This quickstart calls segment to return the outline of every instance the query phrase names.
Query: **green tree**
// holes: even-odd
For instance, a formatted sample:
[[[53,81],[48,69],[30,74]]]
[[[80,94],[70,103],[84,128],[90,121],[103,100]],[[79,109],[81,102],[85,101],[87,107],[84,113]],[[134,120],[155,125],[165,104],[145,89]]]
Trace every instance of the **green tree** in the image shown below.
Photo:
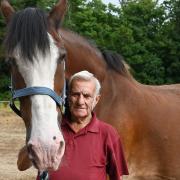
[[[89,39],[93,40],[97,45],[98,46],[102,48],[113,49],[115,50],[115,48],[112,37],[114,37],[113,31],[114,33],[113,27],[116,27],[118,24],[118,16],[113,15],[113,13],[115,14],[120,9],[110,4],[107,8],[107,5],[103,4],[101,0],[94,0],[90,1],[80,0],[73,0],[75,1],[70,1],[70,4],[68,14],[66,18],[65,26]]]
[[[162,25],[165,21],[164,14],[165,12],[163,8],[157,5],[157,3],[151,0],[133,0],[131,1],[123,1],[121,10],[118,30],[120,35],[117,44],[119,44],[118,47],[119,50],[124,56],[133,69],[134,75],[138,80],[147,84],[160,84],[164,83],[164,75],[165,77],[164,68],[162,65],[162,59],[161,61],[157,47],[161,40],[161,31]]]
[[[166,10],[167,14],[166,15],[166,22],[164,23],[164,27],[162,33],[162,38],[163,40],[161,52],[161,58],[163,62],[163,64],[165,68],[165,79],[166,83],[169,83],[180,82],[180,1],[178,0],[167,0],[169,1],[164,1],[162,5]]]

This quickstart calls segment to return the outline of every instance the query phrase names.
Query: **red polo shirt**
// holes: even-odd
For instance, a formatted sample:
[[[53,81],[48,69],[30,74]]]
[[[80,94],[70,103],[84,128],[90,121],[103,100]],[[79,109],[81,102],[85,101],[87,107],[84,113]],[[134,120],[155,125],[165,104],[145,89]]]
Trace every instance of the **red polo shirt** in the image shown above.
[[[127,167],[123,153],[121,142],[118,134],[116,130],[110,125],[98,120],[94,113],[91,122],[87,126],[82,129],[77,133],[74,132],[69,125],[68,120],[65,118],[62,123],[62,129],[66,144],[65,152],[64,157],[58,171],[50,172],[49,173],[50,180],[107,180],[107,174],[109,174],[111,180],[121,180],[120,175],[127,175],[128,171]]]

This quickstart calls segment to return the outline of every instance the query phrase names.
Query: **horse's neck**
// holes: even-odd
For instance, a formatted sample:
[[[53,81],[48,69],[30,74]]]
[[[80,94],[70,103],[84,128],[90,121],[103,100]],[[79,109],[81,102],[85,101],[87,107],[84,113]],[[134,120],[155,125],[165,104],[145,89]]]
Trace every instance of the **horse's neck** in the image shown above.
[[[106,75],[102,84],[101,99],[96,109],[98,115],[107,121],[106,117],[106,113],[110,115],[109,111],[121,111],[121,112],[126,109],[126,106],[128,109],[129,103],[136,103],[137,99],[141,93],[141,85],[137,82],[136,81],[123,76],[116,72],[112,70],[108,70],[106,73]],[[103,109],[102,107],[103,105]]]
[[[62,35],[64,42],[65,47],[67,51],[67,64],[66,75],[68,79],[72,74],[82,70],[87,70],[96,75],[96,76],[102,83],[105,73],[106,75],[106,64],[103,59],[101,52],[99,51],[94,47],[89,44],[86,40],[81,37],[77,35],[72,32],[61,30],[60,33]]]

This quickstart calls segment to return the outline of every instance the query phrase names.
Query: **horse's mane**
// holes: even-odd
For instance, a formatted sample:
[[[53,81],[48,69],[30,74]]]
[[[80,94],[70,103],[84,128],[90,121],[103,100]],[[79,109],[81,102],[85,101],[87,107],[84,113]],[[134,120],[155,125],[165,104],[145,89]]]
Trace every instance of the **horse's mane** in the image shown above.
[[[122,75],[127,77],[128,76],[129,78],[130,73],[129,73],[127,64],[124,62],[123,57],[119,54],[115,52],[108,50],[103,50],[101,51],[105,61],[110,69],[111,69]]]
[[[76,44],[77,42],[79,46],[85,50],[88,50],[87,53],[92,52],[90,53],[94,53],[98,60],[99,59],[103,59],[107,65],[107,68],[111,69],[116,72],[122,75],[123,76],[130,78],[130,77],[132,78],[131,74],[129,72],[130,67],[126,63],[121,55],[113,51],[108,50],[104,50],[103,48],[97,46],[95,42],[93,40],[89,39],[86,38],[80,35],[73,31],[66,29],[61,29],[61,31],[63,38],[69,42],[71,45],[71,43]]]
[[[20,48],[21,54],[23,58],[32,61],[33,57],[35,57],[36,52],[37,48],[43,55],[49,48],[49,42],[47,30],[48,26],[47,20],[45,12],[37,8],[27,8],[14,14],[9,24],[8,29],[7,35],[5,40],[5,44],[7,51],[8,55],[11,55],[16,47]]]

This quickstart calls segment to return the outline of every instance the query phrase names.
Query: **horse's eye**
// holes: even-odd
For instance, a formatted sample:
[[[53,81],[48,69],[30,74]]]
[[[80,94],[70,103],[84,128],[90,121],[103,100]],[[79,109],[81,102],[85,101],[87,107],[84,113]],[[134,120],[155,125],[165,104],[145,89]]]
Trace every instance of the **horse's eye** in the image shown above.
[[[63,60],[61,57],[59,57],[57,63],[60,64]]]
[[[14,65],[15,63],[15,58],[11,57],[8,57],[6,60],[9,65]]]
[[[61,63],[64,59],[65,61],[66,55],[66,50],[65,49],[61,49],[59,58],[58,59],[58,63]]]
[[[62,55],[60,56],[62,60],[65,59],[66,55],[66,53],[62,53],[64,54],[60,54]]]

